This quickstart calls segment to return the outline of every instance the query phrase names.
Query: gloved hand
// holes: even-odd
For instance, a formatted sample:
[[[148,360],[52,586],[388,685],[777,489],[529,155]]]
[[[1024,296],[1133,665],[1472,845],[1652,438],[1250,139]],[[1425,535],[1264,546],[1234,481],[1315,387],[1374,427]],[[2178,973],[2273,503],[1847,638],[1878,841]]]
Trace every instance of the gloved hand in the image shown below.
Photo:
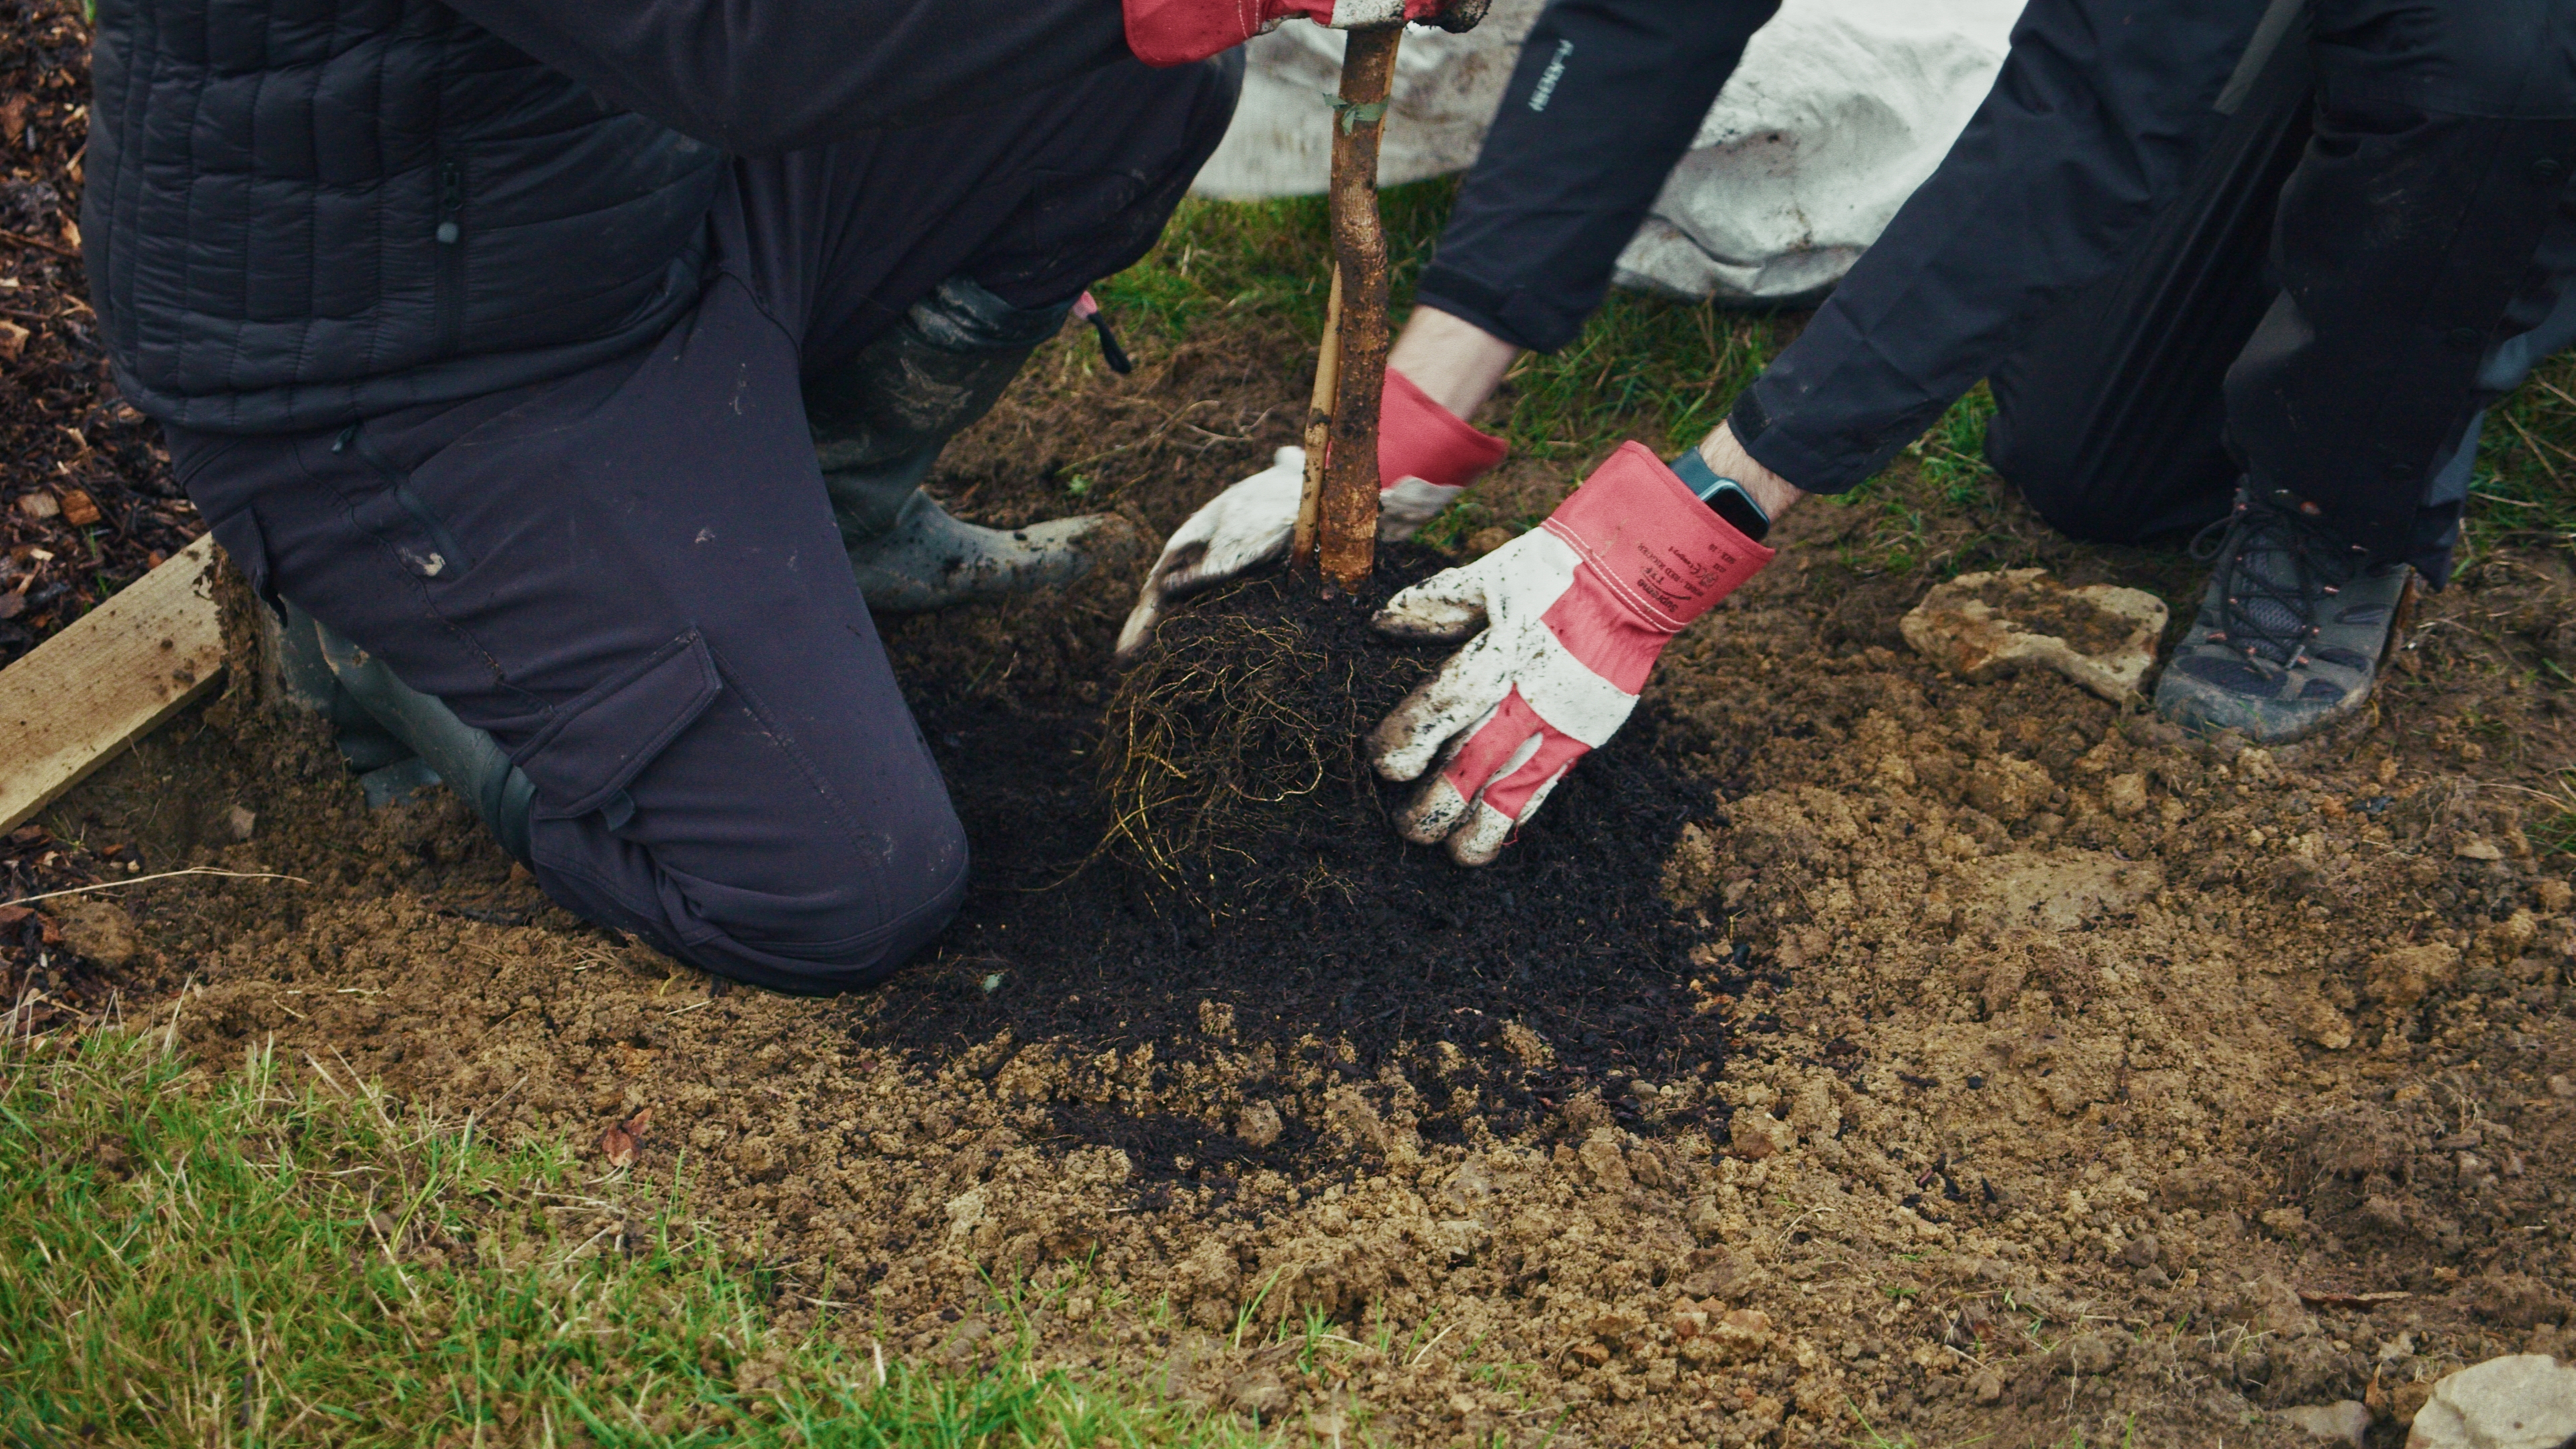
[[[1124,26],[1132,52],[1147,65],[1168,66],[1200,60],[1237,46],[1289,18],[1301,16],[1331,28],[1352,29],[1409,21],[1463,33],[1481,20],[1491,0],[1123,0]]]
[[[1385,634],[1423,640],[1473,639],[1372,731],[1367,749],[1377,771],[1389,780],[1416,780],[1437,757],[1441,769],[1398,816],[1400,834],[1417,845],[1444,841],[1459,865],[1488,863],[1580,757],[1607,741],[1627,719],[1659,653],[1672,636],[1770,562],[1775,552],[1745,537],[1698,499],[1646,447],[1629,441],[1539,527],[1470,565],[1444,572],[1393,597],[1372,623]]]
[[[1122,659],[1144,644],[1169,603],[1284,556],[1291,544],[1303,485],[1305,450],[1290,446],[1277,451],[1272,467],[1229,487],[1191,516],[1168,540],[1120,634],[1116,652]],[[1379,445],[1381,542],[1401,542],[1446,508],[1473,480],[1497,465],[1509,451],[1506,444],[1459,419],[1398,372],[1389,369],[1382,398]]]

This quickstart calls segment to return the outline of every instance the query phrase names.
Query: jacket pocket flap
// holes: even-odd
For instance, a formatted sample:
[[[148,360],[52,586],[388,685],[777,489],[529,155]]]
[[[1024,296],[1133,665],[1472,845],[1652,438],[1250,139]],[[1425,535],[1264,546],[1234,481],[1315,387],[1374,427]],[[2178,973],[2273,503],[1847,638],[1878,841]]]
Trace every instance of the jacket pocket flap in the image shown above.
[[[694,629],[667,644],[637,668],[572,700],[514,759],[539,787],[539,815],[549,818],[574,818],[607,807],[640,771],[706,710],[723,688],[710,649]]]

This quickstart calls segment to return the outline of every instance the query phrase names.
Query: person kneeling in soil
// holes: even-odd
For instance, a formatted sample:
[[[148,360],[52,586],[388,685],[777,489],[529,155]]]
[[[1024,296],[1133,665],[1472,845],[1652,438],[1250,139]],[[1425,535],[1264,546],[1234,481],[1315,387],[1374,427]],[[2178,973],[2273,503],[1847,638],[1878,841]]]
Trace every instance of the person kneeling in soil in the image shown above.
[[[968,851],[939,774],[891,676],[869,611],[928,609],[1071,580],[1117,542],[1111,519],[1077,518],[1004,533],[953,520],[918,487],[943,442],[980,415],[1095,280],[1141,257],[1231,118],[1239,64],[1143,65],[1220,51],[1305,4],[991,0],[637,0],[608,7],[563,0],[99,0],[83,236],[116,384],[166,428],[176,474],[253,587],[287,612],[286,658],[333,715],[416,752],[465,798],[557,903],[710,971],[785,990],[834,990],[880,978],[943,926],[962,900]]]
[[[2199,381],[2209,394],[2209,483],[2173,461],[2017,480],[2042,516],[2077,537],[2123,541],[2201,524],[2215,565],[2194,622],[2160,677],[2155,707],[2189,729],[2292,741],[2360,711],[2391,646],[2411,574],[2444,583],[2484,408],[2576,335],[2576,6],[2557,0],[2031,0],[1994,87],[1942,165],[1708,439],[1669,463],[1629,442],[1535,532],[1395,596],[1375,621],[1395,636],[1472,642],[1383,722],[1368,747],[1386,778],[1433,777],[1399,818],[1401,833],[1470,865],[1489,862],[1576,760],[1621,726],[1665,641],[1770,560],[1766,530],[1805,495],[1846,491],[1874,474],[1980,380],[2000,371],[1995,436],[2067,428],[2065,418],[2016,416],[2015,393],[2044,392],[2024,351],[2075,294],[2147,249],[2160,222],[2197,223],[2191,187],[2253,92],[2314,133],[2303,155],[2283,146],[2268,313],[2258,292]],[[1504,456],[1503,444],[1467,425],[1521,351],[1570,341],[1770,0],[1683,7],[1632,0],[1557,0],[1539,20],[1390,360],[1380,455],[1383,536],[1404,538]],[[1230,488],[1173,535],[1121,642],[1132,650],[1171,600],[1284,551],[1295,507],[1295,467],[1282,466]],[[2137,322],[2198,295],[2178,268],[2167,285],[2128,288]],[[2232,469],[2217,451],[2218,367]],[[2103,443],[2061,436],[2045,445],[2075,456]],[[2148,435],[2180,459],[2191,440]]]

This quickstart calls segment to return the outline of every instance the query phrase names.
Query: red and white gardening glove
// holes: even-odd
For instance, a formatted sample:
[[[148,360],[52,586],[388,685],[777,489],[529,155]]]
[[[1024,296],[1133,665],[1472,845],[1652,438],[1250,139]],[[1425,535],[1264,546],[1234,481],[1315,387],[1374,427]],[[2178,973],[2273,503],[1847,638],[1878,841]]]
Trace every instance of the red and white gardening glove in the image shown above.
[[[1289,446],[1277,451],[1272,467],[1232,485],[1191,516],[1170,536],[1121,632],[1116,652],[1123,658],[1145,643],[1166,607],[1180,598],[1284,557],[1291,543],[1303,487],[1305,451]],[[1509,450],[1502,439],[1482,433],[1448,411],[1400,373],[1389,368],[1382,398],[1379,445],[1381,542],[1402,542],[1447,507],[1469,484],[1501,462]]]
[[[1289,18],[1303,17],[1330,28],[1357,29],[1409,21],[1456,31],[1470,30],[1484,15],[1490,0],[1122,0],[1125,29],[1132,52],[1147,65],[1170,66],[1203,59],[1244,43]]]
[[[1401,835],[1419,845],[1443,841],[1459,865],[1489,863],[1580,757],[1604,743],[1627,720],[1660,652],[1676,633],[1769,563],[1775,552],[1746,537],[1705,505],[1647,448],[1627,442],[1539,527],[1468,566],[1443,572],[1394,596],[1372,622],[1382,632],[1404,638],[1444,641],[1475,637],[1372,731],[1367,748],[1377,771],[1389,780],[1416,780],[1437,760],[1438,772],[1397,818]]]

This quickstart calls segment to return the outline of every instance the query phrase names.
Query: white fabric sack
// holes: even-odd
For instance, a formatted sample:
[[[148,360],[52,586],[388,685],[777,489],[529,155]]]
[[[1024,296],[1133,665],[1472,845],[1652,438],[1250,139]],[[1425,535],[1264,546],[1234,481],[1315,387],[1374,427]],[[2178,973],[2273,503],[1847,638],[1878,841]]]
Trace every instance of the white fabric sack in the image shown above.
[[[1693,298],[1772,303],[1812,299],[1838,280],[1943,156],[1990,86],[2023,0],[1789,0],[1757,35],[1617,267],[1619,284]],[[1329,96],[1337,89],[1343,34],[1294,21],[1250,43],[1243,100],[1229,133],[1195,183],[1202,196],[1245,198],[1321,193],[1329,171]],[[1484,24],[1462,36],[1414,27],[1402,43],[1382,154],[1381,183],[1392,185],[1462,170],[1472,162],[1542,0],[1497,0]]]

